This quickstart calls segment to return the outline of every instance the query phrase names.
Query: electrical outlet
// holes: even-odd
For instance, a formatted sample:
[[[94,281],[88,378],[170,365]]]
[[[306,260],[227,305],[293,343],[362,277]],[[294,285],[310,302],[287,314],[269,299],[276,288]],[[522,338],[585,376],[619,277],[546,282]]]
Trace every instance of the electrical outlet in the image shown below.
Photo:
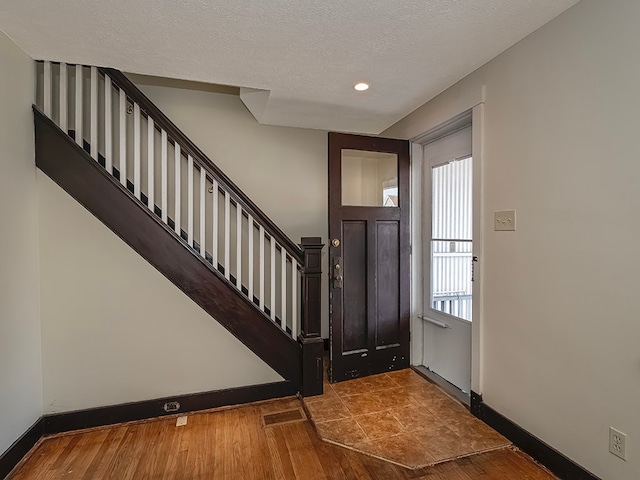
[[[180,408],[180,403],[176,401],[172,401],[174,402],[168,402],[164,404],[163,409],[167,412],[175,412],[179,410]]]
[[[626,460],[626,451],[627,435],[617,430],[610,426],[609,433],[609,451],[613,454],[619,457],[624,460]]]

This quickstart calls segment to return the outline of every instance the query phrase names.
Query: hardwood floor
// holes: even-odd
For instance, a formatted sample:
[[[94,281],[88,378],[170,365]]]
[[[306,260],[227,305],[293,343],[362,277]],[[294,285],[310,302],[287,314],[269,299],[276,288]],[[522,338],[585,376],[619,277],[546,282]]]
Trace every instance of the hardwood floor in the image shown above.
[[[411,470],[321,441],[309,420],[263,426],[262,415],[300,408],[301,404],[297,399],[285,399],[227,410],[189,415],[187,426],[176,427],[176,418],[167,418],[136,424],[129,424],[45,439],[35,449],[29,458],[9,476],[10,480],[96,479],[139,480],[189,479],[258,480],[302,479],[307,480],[404,480],[412,479],[435,480],[522,480],[551,480],[555,478],[522,453],[508,448],[477,455],[423,469]]]

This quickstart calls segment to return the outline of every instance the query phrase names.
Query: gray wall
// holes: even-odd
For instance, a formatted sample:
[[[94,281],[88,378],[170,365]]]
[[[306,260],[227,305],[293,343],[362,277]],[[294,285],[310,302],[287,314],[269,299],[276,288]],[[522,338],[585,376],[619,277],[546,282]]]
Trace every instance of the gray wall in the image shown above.
[[[279,381],[283,379],[133,250],[43,173],[38,172],[39,229],[44,395],[44,413],[54,413],[163,397]]]
[[[19,49],[4,33],[0,32],[0,123],[0,217],[3,225],[0,236],[0,406],[0,455],[41,416],[42,408],[41,334],[39,311],[36,178],[34,159],[33,120],[31,109],[34,97],[34,65],[32,59]]]
[[[423,132],[437,117],[444,121],[468,93],[486,88],[483,179],[484,189],[483,279],[484,285],[480,392],[492,407],[603,479],[634,480],[640,477],[640,417],[637,406],[640,395],[640,323],[638,319],[638,259],[632,248],[640,235],[640,200],[638,151],[640,63],[638,59],[640,2],[584,0],[390,128],[385,134],[410,138]],[[629,434],[626,463],[608,453],[608,429],[609,425]],[[517,232],[493,232],[493,211],[517,209]]]

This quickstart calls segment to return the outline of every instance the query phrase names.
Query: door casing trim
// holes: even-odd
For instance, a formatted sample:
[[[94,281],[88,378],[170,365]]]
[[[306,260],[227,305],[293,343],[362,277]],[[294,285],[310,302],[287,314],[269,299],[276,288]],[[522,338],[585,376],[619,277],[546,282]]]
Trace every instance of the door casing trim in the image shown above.
[[[438,138],[436,133],[448,125],[455,125],[456,120],[470,115],[472,132],[473,180],[473,236],[474,242],[473,253],[479,260],[475,265],[474,278],[473,307],[474,313],[471,336],[471,390],[482,393],[483,374],[483,271],[484,199],[484,195],[482,178],[484,149],[484,89],[482,89],[479,102],[467,109],[462,109],[411,139],[411,196],[410,217],[411,241],[411,365],[422,365],[422,351],[423,325],[418,316],[423,313],[422,283],[423,279],[422,230],[422,202],[423,146]]]

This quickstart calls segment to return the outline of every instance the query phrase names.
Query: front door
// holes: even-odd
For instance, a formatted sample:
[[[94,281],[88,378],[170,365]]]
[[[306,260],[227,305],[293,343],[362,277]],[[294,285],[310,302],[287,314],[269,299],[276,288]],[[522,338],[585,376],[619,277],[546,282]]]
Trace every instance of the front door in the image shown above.
[[[329,133],[329,244],[330,303],[331,381],[335,382],[408,367],[410,342],[409,321],[410,312],[409,287],[410,278],[409,265],[409,141]]]

